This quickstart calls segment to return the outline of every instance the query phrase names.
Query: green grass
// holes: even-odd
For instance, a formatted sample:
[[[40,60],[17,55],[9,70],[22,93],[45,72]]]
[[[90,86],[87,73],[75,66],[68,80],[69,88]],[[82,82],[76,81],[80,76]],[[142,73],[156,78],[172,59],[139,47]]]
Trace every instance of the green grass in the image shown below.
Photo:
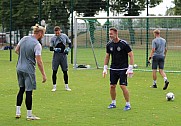
[[[12,61],[9,63],[9,51],[0,51],[0,68],[1,72],[0,79],[0,83],[1,87],[0,92],[0,125],[5,126],[80,126],[122,126],[120,125],[129,126],[176,126],[180,125],[181,111],[180,103],[181,99],[181,88],[180,83],[181,73],[167,73],[170,83],[168,90],[164,91],[162,90],[163,84],[163,80],[158,74],[158,88],[154,89],[148,88],[152,83],[152,72],[147,72],[135,71],[134,77],[128,80],[129,84],[128,87],[130,94],[132,110],[125,112],[123,108],[125,104],[121,89],[117,86],[117,108],[108,111],[107,107],[111,101],[109,93],[109,75],[104,79],[102,76],[102,69],[78,70],[74,70],[72,64],[69,64],[69,81],[72,91],[70,92],[64,91],[64,85],[61,71],[58,72],[57,85],[57,92],[51,92],[52,85],[51,78],[52,71],[51,68],[51,63],[52,53],[47,50],[43,50],[43,57],[45,69],[48,79],[45,84],[41,84],[41,76],[37,67],[37,90],[33,92],[33,113],[41,118],[41,120],[35,121],[26,121],[26,110],[24,101],[22,107],[22,117],[19,119],[15,119],[15,112],[16,96],[18,91],[18,87],[16,75],[16,68],[17,56],[13,51]],[[171,102],[166,101],[165,96],[170,91],[175,94],[175,100]],[[88,60],[90,57],[83,56]],[[99,58],[103,61],[104,57]],[[83,52],[82,55],[86,55]]]

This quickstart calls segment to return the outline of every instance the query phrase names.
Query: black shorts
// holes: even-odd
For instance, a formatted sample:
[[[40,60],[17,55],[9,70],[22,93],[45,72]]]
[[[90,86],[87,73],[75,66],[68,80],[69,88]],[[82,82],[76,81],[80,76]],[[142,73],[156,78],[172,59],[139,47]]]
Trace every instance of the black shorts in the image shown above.
[[[120,83],[118,84],[123,85],[127,86],[127,79],[126,70],[110,70],[110,85],[117,84],[118,80],[119,80]]]
[[[52,70],[56,71],[56,69],[57,71],[59,66],[60,66],[63,72],[64,71],[68,71],[68,70],[67,55],[63,53],[54,53],[52,63]]]
[[[152,69],[157,69],[157,65],[159,68],[160,69],[164,69],[164,56],[158,55],[154,56],[153,55],[152,64]]]

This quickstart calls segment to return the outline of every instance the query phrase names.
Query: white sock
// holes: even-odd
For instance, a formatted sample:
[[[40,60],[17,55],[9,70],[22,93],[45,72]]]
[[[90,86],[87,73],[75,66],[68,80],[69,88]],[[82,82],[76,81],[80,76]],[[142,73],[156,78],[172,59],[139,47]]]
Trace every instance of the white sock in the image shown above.
[[[167,77],[162,78],[165,80],[163,81],[167,81]]]
[[[32,110],[27,110],[27,115],[28,117],[32,116]]]
[[[130,102],[126,102],[126,106],[130,106]]]
[[[21,114],[21,109],[20,111],[21,107],[22,106],[16,106],[16,114],[19,115]]]
[[[112,100],[112,102],[115,106],[116,104],[116,100]]]
[[[156,85],[156,80],[153,80],[153,85]]]
[[[53,89],[56,89],[56,84],[54,84],[53,87]]]
[[[68,84],[65,84],[65,88],[68,88]]]

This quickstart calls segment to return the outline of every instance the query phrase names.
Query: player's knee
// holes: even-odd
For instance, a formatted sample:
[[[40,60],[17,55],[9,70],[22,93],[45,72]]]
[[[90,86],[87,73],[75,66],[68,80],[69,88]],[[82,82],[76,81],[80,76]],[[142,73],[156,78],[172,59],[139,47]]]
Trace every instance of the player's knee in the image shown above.
[[[110,85],[110,87],[111,89],[116,88],[116,85]]]

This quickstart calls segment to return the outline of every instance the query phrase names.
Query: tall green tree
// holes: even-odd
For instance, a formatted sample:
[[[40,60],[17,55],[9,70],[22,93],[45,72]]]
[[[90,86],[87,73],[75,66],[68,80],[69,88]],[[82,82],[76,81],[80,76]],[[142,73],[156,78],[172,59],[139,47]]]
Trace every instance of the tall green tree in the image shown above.
[[[181,15],[181,0],[174,0],[173,2],[175,5],[174,10],[174,14],[177,15]]]

